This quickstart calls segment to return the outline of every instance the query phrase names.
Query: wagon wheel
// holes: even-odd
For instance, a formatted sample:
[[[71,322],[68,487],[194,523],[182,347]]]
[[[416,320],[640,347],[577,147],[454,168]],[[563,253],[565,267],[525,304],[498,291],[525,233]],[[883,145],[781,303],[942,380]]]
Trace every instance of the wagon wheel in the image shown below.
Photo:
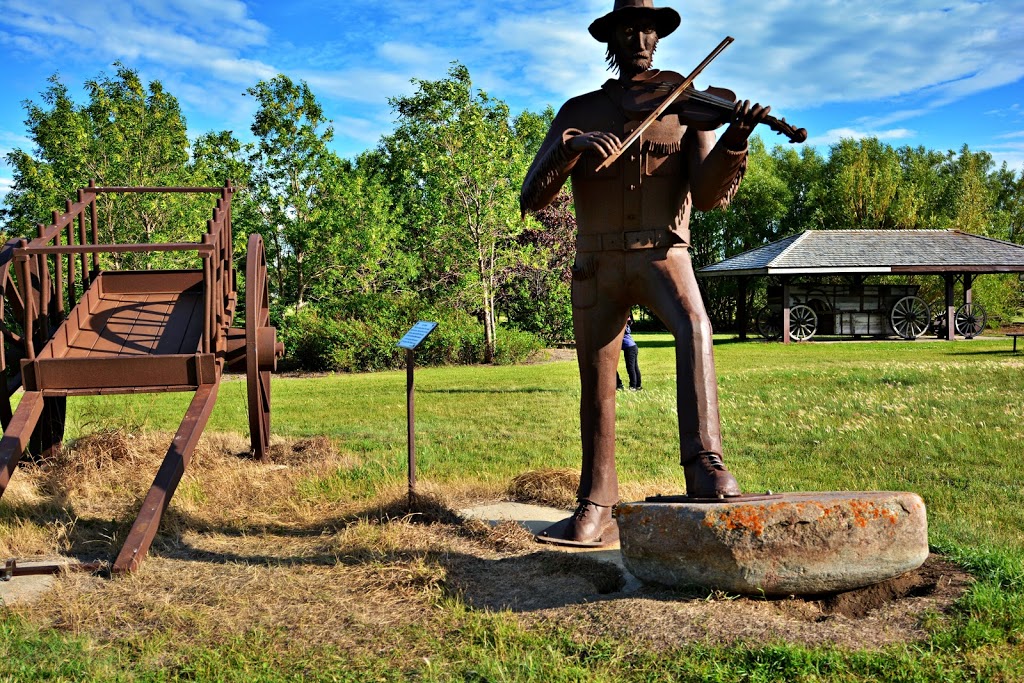
[[[267,461],[270,436],[270,411],[271,393],[270,374],[276,367],[276,359],[280,352],[276,339],[276,329],[269,325],[269,298],[267,284],[267,267],[262,237],[256,233],[249,236],[246,259],[245,302],[245,352],[250,433],[252,456]]]
[[[904,339],[916,339],[926,332],[931,322],[931,313],[928,305],[924,300],[916,296],[906,296],[896,302],[890,312],[890,320],[893,330]]]
[[[970,339],[978,335],[985,329],[987,318],[984,308],[979,304],[966,303],[956,310],[954,321],[955,321],[955,331],[966,339]]]
[[[14,251],[21,243],[21,239],[15,238],[6,242],[0,249],[0,332],[3,338],[0,344],[0,423],[5,431],[13,416],[9,398],[22,386],[20,361],[27,356],[27,347],[23,334],[23,320],[25,305],[19,286],[20,275],[14,260]],[[44,401],[43,412],[30,438],[28,449],[32,455],[45,457],[62,444],[65,425],[65,415],[66,397],[46,397]],[[31,299],[38,316],[42,302],[42,290],[36,261],[30,259]],[[47,298],[51,304],[48,319],[51,330],[55,330],[60,321],[56,314],[55,293],[51,279]],[[43,337],[37,320],[36,333],[33,341],[37,352],[48,340]]]
[[[25,345],[22,337],[19,320],[24,312],[21,296],[14,278],[13,252],[21,240],[11,239],[0,250],[0,328],[3,338],[0,348],[0,421],[5,430],[13,417],[9,398],[21,387],[20,361],[25,355]]]
[[[756,327],[760,335],[768,340],[776,340],[781,336],[782,330],[780,322],[781,311],[766,306],[761,308],[756,317]]]
[[[802,341],[811,339],[816,331],[818,320],[817,315],[813,309],[806,305],[802,304],[798,304],[790,309],[790,334],[791,338],[797,341]]]

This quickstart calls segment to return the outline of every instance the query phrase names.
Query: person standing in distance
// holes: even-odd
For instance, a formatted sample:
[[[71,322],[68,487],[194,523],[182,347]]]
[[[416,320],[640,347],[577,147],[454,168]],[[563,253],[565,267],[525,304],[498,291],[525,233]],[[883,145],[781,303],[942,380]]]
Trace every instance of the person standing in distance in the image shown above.
[[[625,361],[627,374],[629,381],[629,389],[632,391],[642,391],[642,380],[638,362],[638,345],[632,337],[631,330],[631,325],[634,324],[630,315],[627,319],[622,341],[622,349]],[[616,373],[616,387],[618,391],[624,388],[617,371]]]

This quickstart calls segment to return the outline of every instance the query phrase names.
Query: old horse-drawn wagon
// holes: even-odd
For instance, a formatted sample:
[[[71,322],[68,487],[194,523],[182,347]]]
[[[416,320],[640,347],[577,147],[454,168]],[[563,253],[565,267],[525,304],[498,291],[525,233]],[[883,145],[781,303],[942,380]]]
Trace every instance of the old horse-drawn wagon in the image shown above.
[[[4,491],[26,449],[38,457],[61,445],[67,396],[186,391],[196,392],[113,567],[114,573],[133,571],[147,554],[160,522],[215,404],[223,370],[229,365],[246,371],[252,455],[266,460],[270,431],[270,374],[282,349],[270,324],[266,269],[262,238],[254,234],[248,240],[245,258],[244,327],[233,327],[239,297],[234,262],[231,208],[233,186],[210,188],[134,188],[89,186],[78,191],[77,202],[67,201],[64,213],[53,212],[51,224],[38,226],[37,238],[9,240],[0,252],[0,294],[4,298],[0,322],[4,337],[0,366],[5,392],[0,403],[4,433],[0,446],[0,496]],[[135,193],[189,193],[216,196],[211,216],[198,242],[127,244],[100,243],[103,196]],[[193,267],[159,270],[121,270],[101,268],[100,255],[124,257],[139,253],[191,255]],[[12,413],[9,399],[23,387],[20,402]]]
[[[904,339],[916,339],[932,328],[942,335],[945,325],[945,311],[932,318],[933,307],[920,297],[918,284],[899,285],[791,284],[788,288],[790,337],[797,341],[808,340],[816,334],[884,337],[896,335]],[[769,286],[767,292],[767,304],[757,313],[756,322],[758,332],[767,339],[779,339],[783,329],[783,286]],[[972,338],[984,329],[986,322],[984,309],[979,303],[969,302],[957,308],[954,318],[955,331],[964,338]]]

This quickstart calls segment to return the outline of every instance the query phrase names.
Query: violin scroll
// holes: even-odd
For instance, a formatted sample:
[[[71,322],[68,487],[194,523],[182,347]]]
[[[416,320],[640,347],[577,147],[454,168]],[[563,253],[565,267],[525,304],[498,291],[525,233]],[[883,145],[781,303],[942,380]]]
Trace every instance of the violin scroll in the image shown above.
[[[791,143],[804,143],[809,135],[805,128],[796,128],[787,122],[785,118],[777,119],[768,115],[763,123],[778,134],[786,136]]]

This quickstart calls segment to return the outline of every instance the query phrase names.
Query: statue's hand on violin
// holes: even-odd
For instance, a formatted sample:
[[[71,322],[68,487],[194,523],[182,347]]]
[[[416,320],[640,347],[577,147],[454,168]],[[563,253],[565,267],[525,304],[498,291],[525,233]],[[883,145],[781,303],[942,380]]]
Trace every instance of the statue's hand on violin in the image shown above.
[[[599,131],[595,131],[572,136],[566,144],[571,151],[578,153],[592,152],[601,160],[605,159],[619,151],[621,142],[617,136],[611,133]]]
[[[757,125],[765,122],[769,118],[770,106],[763,106],[757,103],[752,103],[748,100],[737,101],[732,113],[729,126],[723,134],[722,139],[723,143],[732,149],[740,150],[745,148],[747,140]]]

